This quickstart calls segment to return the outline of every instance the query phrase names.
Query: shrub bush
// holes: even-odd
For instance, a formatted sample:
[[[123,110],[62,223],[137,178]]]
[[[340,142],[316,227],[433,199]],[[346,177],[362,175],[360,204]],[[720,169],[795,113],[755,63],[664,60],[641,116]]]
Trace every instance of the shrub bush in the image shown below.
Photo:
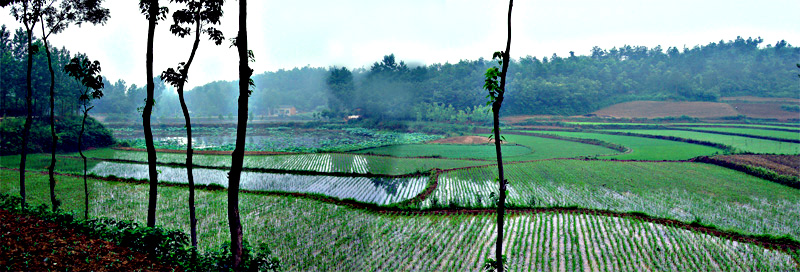
[[[78,139],[81,127],[82,116],[62,116],[56,118],[57,151],[62,152],[73,152],[78,150]],[[4,155],[17,154],[21,153],[22,134],[25,118],[21,117],[10,117],[4,119],[0,126],[0,154]],[[29,153],[48,152],[51,150],[51,140],[49,120],[45,118],[34,118],[32,124],[29,138],[28,149]],[[84,148],[93,147],[104,147],[114,144],[114,139],[112,133],[99,122],[89,116],[86,121],[86,126],[83,138],[83,144]]]
[[[5,194],[0,194],[0,209],[20,214],[35,216],[43,220],[53,222],[65,228],[70,228],[88,236],[109,241],[136,251],[148,254],[152,258],[170,265],[178,266],[187,271],[232,271],[230,266],[231,256],[228,243],[221,245],[218,250],[214,250],[200,254],[194,255],[192,249],[188,244],[188,236],[181,231],[165,229],[158,227],[152,228],[142,226],[135,222],[106,218],[95,218],[87,220],[76,218],[71,214],[62,211],[52,212],[47,206],[41,205],[33,207],[29,207],[24,210],[20,209],[21,198]],[[280,267],[278,258],[271,256],[271,251],[263,244],[256,249],[251,248],[245,240],[241,265],[241,271],[277,271]]]

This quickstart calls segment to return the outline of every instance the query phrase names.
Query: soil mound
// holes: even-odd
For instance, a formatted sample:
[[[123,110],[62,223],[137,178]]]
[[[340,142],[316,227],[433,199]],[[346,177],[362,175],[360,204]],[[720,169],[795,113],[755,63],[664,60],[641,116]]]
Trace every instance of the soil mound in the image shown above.
[[[450,144],[483,144],[494,143],[494,140],[487,139],[489,137],[479,136],[461,136],[457,137],[454,137],[436,140],[427,143]]]

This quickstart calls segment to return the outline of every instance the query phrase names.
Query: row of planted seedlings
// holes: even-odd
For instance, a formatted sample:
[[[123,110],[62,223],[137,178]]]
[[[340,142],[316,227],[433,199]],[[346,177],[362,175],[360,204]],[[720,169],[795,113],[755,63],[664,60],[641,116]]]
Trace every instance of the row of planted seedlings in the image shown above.
[[[348,173],[392,175],[400,175],[423,172],[436,168],[444,169],[487,164],[487,162],[477,161],[428,158],[403,158],[358,154],[336,153],[302,153],[298,154],[248,155],[244,157],[244,168],[249,169],[267,169],[291,171],[299,171],[321,173]],[[147,161],[145,152],[104,149],[87,152],[88,157],[99,160],[119,160],[127,162],[136,162],[143,163]],[[220,155],[195,154],[193,158],[193,163],[199,166],[210,167],[230,167],[230,155]],[[158,163],[180,165],[185,163],[185,154],[164,152],[158,154]]]
[[[555,213],[512,215],[506,230],[509,235],[504,244],[509,250],[509,268],[515,271],[565,270],[636,271],[658,268],[654,270],[742,270],[781,271],[795,269],[795,264],[789,255],[777,250],[767,250],[758,246],[732,241],[683,229],[627,219],[583,214]],[[314,212],[292,213],[294,220],[278,222],[282,217],[275,217],[271,229],[279,234],[271,239],[275,249],[298,259],[294,269],[302,270],[327,269],[365,269],[370,270],[469,271],[480,270],[485,259],[493,254],[494,227],[492,215],[435,215],[391,216],[353,211],[357,214],[337,214],[326,217],[324,222],[301,217],[313,216]],[[293,223],[293,230],[283,230]]]
[[[449,271],[479,270],[485,258],[493,255],[494,218],[492,214],[457,214],[431,215],[410,211],[384,214],[301,198],[268,196],[243,193],[240,202],[245,238],[253,245],[266,243],[287,270],[404,270]],[[509,250],[509,265],[514,270],[593,270],[616,271],[629,267],[633,269],[698,270],[738,270],[784,271],[796,268],[790,256],[777,250],[768,250],[761,247],[669,226],[616,217],[558,212],[548,213],[522,213],[512,213],[506,226],[508,237],[504,244]],[[146,185],[92,180],[91,189],[93,198],[91,215],[97,217],[110,217],[144,222],[147,210]],[[199,190],[197,197],[201,248],[227,241],[226,194],[221,191]],[[159,189],[158,217],[157,224],[173,229],[188,231],[187,191],[183,188],[163,187]],[[81,207],[80,199],[65,199],[65,207]]]
[[[708,164],[681,162],[630,162],[567,160],[551,160],[517,164],[506,165],[509,188],[507,205],[514,208],[539,207],[564,207],[575,206],[592,209],[625,212],[643,212],[652,216],[675,219],[685,222],[697,222],[747,234],[787,235],[796,240],[800,235],[800,191],[736,171]],[[439,176],[437,188],[422,204],[423,208],[439,209],[444,208],[490,208],[494,206],[494,200],[496,169],[489,167],[478,167],[445,172]]]
[[[423,175],[400,177],[364,176],[339,176],[275,173],[243,171],[241,178],[241,189],[251,191],[301,193],[318,194],[340,199],[352,199],[361,202],[386,205],[403,201],[415,196],[424,190],[428,183],[428,175]],[[147,165],[103,161],[98,163],[90,170],[91,174],[104,177],[115,177],[135,179],[148,179]],[[227,170],[202,168],[194,168],[193,172],[195,177],[195,183],[199,185],[215,185],[227,188]],[[185,168],[166,166],[157,166],[160,181],[184,184],[188,182]]]

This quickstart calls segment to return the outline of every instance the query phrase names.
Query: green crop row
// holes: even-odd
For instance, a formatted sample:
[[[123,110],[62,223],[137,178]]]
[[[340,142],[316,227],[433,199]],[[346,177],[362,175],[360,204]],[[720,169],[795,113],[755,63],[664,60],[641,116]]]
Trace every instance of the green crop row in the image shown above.
[[[507,205],[521,207],[576,206],[625,212],[639,211],[655,216],[680,220],[686,222],[697,221],[745,233],[774,235],[778,236],[787,235],[800,239],[800,191],[719,166],[699,163],[673,162],[630,162],[566,160],[552,160],[508,165],[504,168],[509,182]],[[494,205],[494,194],[497,188],[495,167],[481,167],[447,172],[440,175],[437,188],[422,206],[431,208],[440,207],[490,207]]]
[[[446,169],[487,164],[487,162],[464,160],[425,158],[398,158],[394,157],[336,153],[312,153],[308,154],[276,155],[247,155],[244,159],[244,167],[254,169],[270,169],[300,171],[346,173],[397,175],[426,172],[435,168]],[[146,152],[134,151],[126,151],[107,149],[98,149],[85,152],[88,157],[99,159],[115,159],[140,162],[147,162]],[[193,159],[193,164],[197,165],[215,167],[230,167],[231,157],[227,155],[206,155],[194,154]],[[184,164],[186,155],[181,153],[157,153],[159,163]]]
[[[634,160],[684,160],[700,156],[719,154],[725,152],[721,149],[700,145],[667,140],[638,137],[634,136],[614,135],[598,133],[558,131],[529,131],[533,133],[549,134],[568,137],[599,140],[624,146],[630,149],[630,152],[623,154],[599,157],[603,159]]]
[[[771,130],[767,129],[751,128],[742,128],[720,127],[695,127],[691,130],[715,132],[730,133],[774,138],[781,139],[796,140],[800,140],[800,130],[792,132],[788,131]]]
[[[495,215],[382,215],[299,198],[241,194],[240,204],[244,238],[252,244],[266,243],[275,257],[281,260],[282,269],[290,271],[408,271],[471,271],[480,270],[486,257],[494,256]],[[790,271],[798,268],[790,255],[779,251],[677,228],[630,219],[593,215],[561,213],[516,214],[509,217],[505,226],[508,266],[511,271],[591,270],[595,271],[648,270],[692,271],[718,270],[727,271],[751,270],[768,271]],[[146,219],[147,186],[90,180],[91,192],[90,216],[132,220],[142,223]],[[204,251],[229,239],[227,220],[227,200],[225,191],[199,191],[197,197],[199,246]],[[157,225],[188,232],[187,192],[185,188],[159,187]],[[82,211],[82,182],[81,178],[59,178],[58,192],[64,202],[62,208],[73,211]],[[48,204],[47,175],[28,174],[29,202],[36,204]],[[0,192],[16,194],[16,172],[0,169],[0,176],[5,182],[0,184]]]
[[[646,135],[669,136],[715,143],[730,146],[744,152],[755,153],[782,154],[800,154],[800,144],[767,140],[738,136],[716,134],[690,131],[670,130],[610,130],[616,132],[642,134]]]
[[[514,145],[506,145],[502,147],[504,161],[520,161],[557,158],[569,158],[585,156],[592,156],[614,154],[616,151],[600,146],[577,142],[524,135],[505,134],[503,139]],[[435,156],[449,158],[468,158],[490,160],[496,160],[495,148],[493,144],[475,145],[443,144],[418,144],[414,145],[398,145],[362,150],[357,153],[370,153],[405,157],[428,156]]]

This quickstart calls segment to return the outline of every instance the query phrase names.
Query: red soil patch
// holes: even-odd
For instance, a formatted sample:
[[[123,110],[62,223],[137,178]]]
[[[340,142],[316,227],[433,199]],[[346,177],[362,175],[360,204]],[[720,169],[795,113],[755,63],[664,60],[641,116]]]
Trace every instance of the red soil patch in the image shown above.
[[[725,103],[705,102],[678,102],[656,101],[632,101],[613,105],[594,112],[597,116],[607,116],[623,118],[655,118],[672,116],[677,117],[685,115],[700,118],[735,116],[739,114],[731,105]]]
[[[720,98],[720,101],[735,101],[758,102],[789,102],[800,103],[800,99],[794,98],[788,98],[766,97],[744,96],[737,96],[735,97],[724,97]]]
[[[231,155],[233,151],[227,151],[205,150],[194,150],[193,154],[214,155]],[[245,155],[277,155],[296,154],[289,152],[283,152],[261,151],[245,151]],[[156,152],[163,153],[177,153],[182,154],[187,152],[184,150],[162,149],[156,149]],[[112,149],[128,151],[135,151],[146,152],[146,149],[126,147],[116,147]]]
[[[139,253],[104,240],[89,238],[70,229],[61,228],[58,224],[41,220],[34,217],[10,213],[4,210],[0,210],[0,249],[0,269],[12,271],[138,271],[174,271],[178,268],[166,266],[147,258],[145,254]]]
[[[494,139],[490,140],[488,137],[480,136],[457,136],[459,137],[454,137],[436,140],[427,143],[448,144],[481,144],[494,143]]]
[[[736,164],[742,164],[766,168],[774,171],[779,174],[784,175],[800,177],[800,155],[726,155],[724,156],[715,156],[714,159],[718,159],[724,161]]]
[[[740,114],[755,118],[766,118],[783,120],[794,119],[800,119],[800,113],[782,110],[781,106],[788,103],[780,103],[774,102],[772,103],[733,103],[729,104]]]
[[[529,119],[534,118],[544,118],[548,119],[554,117],[553,115],[518,115],[516,116],[509,116],[503,117],[502,116],[501,121],[508,124],[513,124],[517,123],[524,122]]]

